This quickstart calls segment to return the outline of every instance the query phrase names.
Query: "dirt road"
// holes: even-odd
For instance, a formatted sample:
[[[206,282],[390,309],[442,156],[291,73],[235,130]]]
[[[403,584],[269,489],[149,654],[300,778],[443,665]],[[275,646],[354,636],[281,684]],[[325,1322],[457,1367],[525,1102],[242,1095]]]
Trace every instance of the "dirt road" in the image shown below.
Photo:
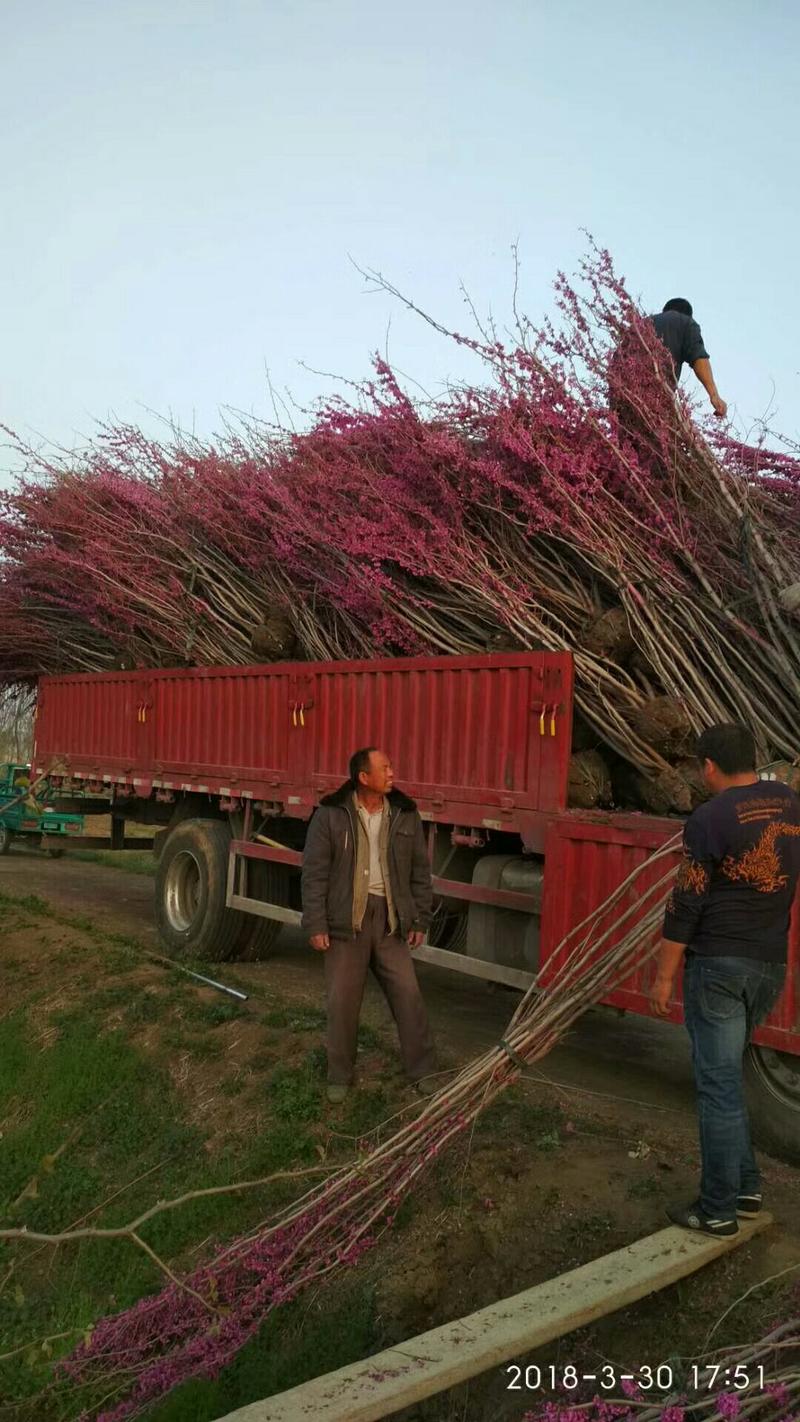
[[[542,1076],[573,1089],[635,1101],[660,1113],[693,1121],[693,1094],[688,1043],[682,1028],[603,1009],[588,1014],[542,1066]],[[16,847],[0,863],[0,888],[16,893],[35,893],[70,912],[89,913],[99,926],[135,935],[145,945],[158,947],[153,916],[153,882],[150,878],[69,859],[51,861],[37,851]],[[420,976],[439,1042],[457,1060],[466,1061],[498,1040],[518,1000],[517,993],[488,986],[429,965],[419,964]],[[317,1002],[323,998],[322,962],[296,931],[284,930],[267,963],[235,965],[237,980],[246,980],[256,992],[268,997],[271,989]],[[378,988],[370,981],[365,1010],[369,1019],[386,1020],[388,1014]]]

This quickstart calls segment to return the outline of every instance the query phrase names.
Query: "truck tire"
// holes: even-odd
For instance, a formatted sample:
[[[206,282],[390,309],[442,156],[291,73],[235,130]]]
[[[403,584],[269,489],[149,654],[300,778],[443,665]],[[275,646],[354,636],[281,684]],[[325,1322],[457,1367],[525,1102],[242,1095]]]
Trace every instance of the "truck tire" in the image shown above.
[[[288,907],[289,899],[289,876],[285,867],[270,861],[250,860],[248,864],[248,895],[262,901]],[[254,962],[266,959],[277,940],[283,926],[279,921],[246,913],[245,920],[234,954],[238,960]]]
[[[196,818],[180,821],[169,834],[159,857],[155,885],[155,913],[160,940],[170,956],[222,961],[233,956],[246,916],[225,906],[229,851],[231,837],[229,827],[222,821]]]
[[[760,1149],[792,1165],[800,1164],[800,1056],[752,1045],[745,1052],[743,1067],[745,1095],[749,1111],[753,1141]]]
[[[13,833],[4,823],[0,822],[0,855],[5,855],[9,853],[13,837]]]

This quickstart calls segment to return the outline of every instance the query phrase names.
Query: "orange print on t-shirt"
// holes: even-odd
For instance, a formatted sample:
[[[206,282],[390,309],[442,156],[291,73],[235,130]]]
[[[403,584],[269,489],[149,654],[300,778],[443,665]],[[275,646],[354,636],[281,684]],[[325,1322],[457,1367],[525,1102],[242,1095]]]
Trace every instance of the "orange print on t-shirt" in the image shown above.
[[[800,836],[800,826],[779,822],[767,826],[756,844],[737,859],[730,855],[722,862],[721,871],[730,881],[742,881],[763,894],[777,892],[786,887],[789,877],[783,870],[776,846],[777,839],[781,836]]]

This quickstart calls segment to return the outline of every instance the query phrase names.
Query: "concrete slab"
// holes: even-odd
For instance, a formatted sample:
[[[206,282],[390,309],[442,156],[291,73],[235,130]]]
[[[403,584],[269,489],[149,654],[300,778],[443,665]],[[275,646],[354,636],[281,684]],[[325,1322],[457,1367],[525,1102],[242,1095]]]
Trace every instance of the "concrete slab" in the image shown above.
[[[378,1354],[226,1415],[217,1422],[326,1422],[378,1422],[398,1411],[584,1326],[690,1274],[754,1237],[773,1222],[768,1212],[753,1221],[741,1222],[737,1236],[719,1240],[671,1226],[628,1246],[465,1317],[426,1332]]]

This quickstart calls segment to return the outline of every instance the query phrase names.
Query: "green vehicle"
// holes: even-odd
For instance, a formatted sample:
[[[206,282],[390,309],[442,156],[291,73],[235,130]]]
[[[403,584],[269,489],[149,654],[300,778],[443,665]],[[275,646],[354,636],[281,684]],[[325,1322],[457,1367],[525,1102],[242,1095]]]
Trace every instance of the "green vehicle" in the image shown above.
[[[82,815],[57,813],[48,803],[50,792],[32,797],[26,793],[30,784],[30,766],[11,763],[0,763],[0,855],[8,853],[14,836],[25,836],[46,848],[51,857],[60,857],[64,852],[68,838],[83,835],[84,822]]]

